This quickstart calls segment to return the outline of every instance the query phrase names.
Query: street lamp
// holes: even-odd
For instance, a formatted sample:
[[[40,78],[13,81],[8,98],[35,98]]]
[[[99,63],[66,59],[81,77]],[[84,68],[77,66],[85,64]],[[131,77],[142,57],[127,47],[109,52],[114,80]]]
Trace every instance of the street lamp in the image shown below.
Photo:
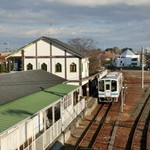
[[[9,43],[8,42],[4,42],[6,43],[2,43],[6,46],[5,49],[7,52],[9,49]]]

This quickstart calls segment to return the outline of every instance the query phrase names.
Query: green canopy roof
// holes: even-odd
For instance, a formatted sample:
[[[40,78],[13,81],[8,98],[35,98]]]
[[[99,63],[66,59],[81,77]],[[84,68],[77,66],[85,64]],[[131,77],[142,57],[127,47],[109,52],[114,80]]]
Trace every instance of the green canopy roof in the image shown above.
[[[47,106],[58,100],[69,93],[77,88],[78,86],[62,84],[59,84],[52,87],[48,88],[47,88],[42,91],[37,92],[23,97],[15,100],[13,101],[0,106],[0,121],[1,119],[0,128],[0,133],[11,127],[21,121],[36,113]]]

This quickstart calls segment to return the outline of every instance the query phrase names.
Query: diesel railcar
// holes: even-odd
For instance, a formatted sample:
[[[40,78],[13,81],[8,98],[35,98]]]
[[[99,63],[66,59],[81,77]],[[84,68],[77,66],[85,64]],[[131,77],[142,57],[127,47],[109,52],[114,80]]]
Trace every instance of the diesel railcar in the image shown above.
[[[121,92],[121,90],[123,86],[123,76],[121,72],[109,72],[108,74],[103,77],[99,79],[98,80],[98,103],[103,102],[117,102]]]

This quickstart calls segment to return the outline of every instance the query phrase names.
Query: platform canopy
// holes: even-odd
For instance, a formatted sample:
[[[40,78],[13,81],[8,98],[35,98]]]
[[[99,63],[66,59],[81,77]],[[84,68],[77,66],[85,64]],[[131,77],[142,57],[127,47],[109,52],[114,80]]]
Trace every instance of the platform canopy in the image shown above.
[[[0,105],[4,104],[17,99],[42,90],[46,88],[48,88],[58,84],[61,84],[66,81],[66,80],[53,74],[47,72],[43,70],[32,70],[28,71],[21,71],[10,73],[1,74],[0,77]]]
[[[78,88],[78,86],[72,85],[62,84],[58,84],[33,93],[17,99],[5,104],[1,105],[0,106],[0,121],[1,119],[0,128],[0,133],[1,133],[18,123],[28,118],[33,116],[40,111],[45,108],[52,105],[66,95],[71,92]]]

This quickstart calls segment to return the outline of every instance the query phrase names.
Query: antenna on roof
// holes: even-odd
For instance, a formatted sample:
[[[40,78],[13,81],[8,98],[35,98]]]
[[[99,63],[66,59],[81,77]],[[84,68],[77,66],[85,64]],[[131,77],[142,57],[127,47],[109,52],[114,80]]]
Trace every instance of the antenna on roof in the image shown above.
[[[51,36],[51,25],[53,24],[49,23],[49,36]]]

